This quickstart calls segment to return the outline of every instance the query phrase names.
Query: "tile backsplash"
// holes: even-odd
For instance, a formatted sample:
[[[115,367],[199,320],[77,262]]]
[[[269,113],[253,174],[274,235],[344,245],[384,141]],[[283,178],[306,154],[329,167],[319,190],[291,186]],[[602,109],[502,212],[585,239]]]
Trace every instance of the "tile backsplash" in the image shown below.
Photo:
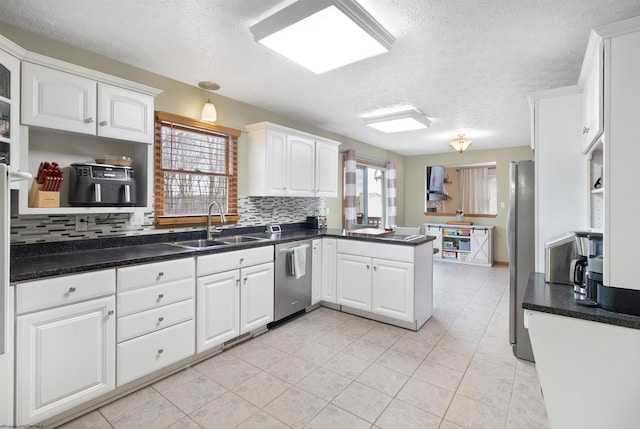
[[[19,215],[11,217],[11,243],[19,244],[50,242],[83,239],[174,232],[204,229],[203,227],[198,227],[167,229],[155,229],[153,225],[153,212],[144,213],[143,225],[139,226],[130,226],[128,213],[118,213],[90,215],[86,231],[76,232],[76,215]],[[238,197],[238,212],[240,219],[235,227],[258,226],[273,223],[285,224],[305,221],[306,215],[311,215],[317,213],[325,214],[325,200],[321,198],[265,197]]]

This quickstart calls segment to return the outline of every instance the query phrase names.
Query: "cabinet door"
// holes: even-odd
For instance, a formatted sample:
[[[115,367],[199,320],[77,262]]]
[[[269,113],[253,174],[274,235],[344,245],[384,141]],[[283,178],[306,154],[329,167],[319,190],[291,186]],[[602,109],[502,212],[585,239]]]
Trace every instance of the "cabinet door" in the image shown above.
[[[409,322],[414,322],[414,269],[413,264],[402,262],[379,259],[373,259],[372,290],[372,312],[378,314]]]
[[[583,141],[583,150],[586,153],[601,135],[603,131],[604,101],[604,82],[603,45],[602,39],[593,47],[593,52],[587,53],[590,57],[589,62],[586,66],[586,77],[583,88],[582,105],[582,111],[583,127],[582,131]]]
[[[347,254],[342,254],[338,253],[336,258],[337,278],[337,303],[345,306],[371,312],[371,258]]]
[[[33,424],[115,389],[115,298],[111,296],[16,317],[17,358],[16,399],[16,425]]]
[[[491,246],[490,242],[491,236],[489,228],[484,230],[473,230],[471,237],[471,247],[472,261],[474,262],[489,263],[491,255]]]
[[[241,291],[240,304],[240,334],[243,334],[266,325],[274,320],[274,264],[272,262],[264,264],[257,265],[240,270]]]
[[[293,196],[310,197],[314,196],[314,183],[315,177],[314,173],[315,163],[315,141],[308,137],[291,134],[287,134],[288,164],[287,196]]]
[[[22,71],[22,122],[27,125],[32,125],[62,130],[96,135],[96,82],[82,77],[25,62]]]
[[[312,305],[321,302],[322,276],[322,239],[316,239],[312,241],[312,296],[311,303]]]
[[[197,325],[196,329],[197,353],[223,343],[239,336],[240,276],[239,269],[198,278],[197,283]]]
[[[19,144],[20,140],[19,136],[20,96],[20,62],[17,58],[0,49],[0,142],[8,142],[10,145],[10,158],[5,163],[14,165],[16,170],[19,163]]]
[[[98,125],[97,132],[99,136],[132,141],[137,141],[152,144],[154,127],[153,121],[154,97],[106,84],[98,83]]]
[[[267,129],[266,172],[266,180],[265,191],[266,195],[275,196],[286,196],[288,175],[287,170],[288,161],[287,136],[285,132],[275,130],[271,129]]]
[[[327,142],[320,140],[316,140],[315,153],[315,197],[336,197],[338,188],[339,166],[339,152],[337,144]]]
[[[322,238],[322,262],[321,285],[321,300],[332,303],[337,303],[336,292],[336,239]]]

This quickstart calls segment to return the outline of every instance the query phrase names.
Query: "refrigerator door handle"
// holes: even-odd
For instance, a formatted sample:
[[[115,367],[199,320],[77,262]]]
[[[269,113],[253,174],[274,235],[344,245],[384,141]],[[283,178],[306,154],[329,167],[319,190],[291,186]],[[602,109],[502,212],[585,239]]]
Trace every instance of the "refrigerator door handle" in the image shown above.
[[[509,292],[510,300],[509,325],[509,340],[511,344],[516,344],[517,338],[516,314],[518,301],[517,292],[516,269],[515,250],[516,252],[515,241],[515,227],[517,175],[517,170],[518,166],[516,162],[511,162],[509,172],[510,180],[509,184],[510,188],[510,203],[507,218],[507,226],[506,230],[507,240],[507,248],[509,261],[510,279],[510,288]]]

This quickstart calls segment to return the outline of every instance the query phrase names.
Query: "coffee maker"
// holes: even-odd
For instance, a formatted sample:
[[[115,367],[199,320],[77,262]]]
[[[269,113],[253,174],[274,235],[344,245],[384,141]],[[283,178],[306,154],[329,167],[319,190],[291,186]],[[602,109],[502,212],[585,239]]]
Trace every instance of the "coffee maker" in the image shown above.
[[[578,257],[571,261],[570,276],[573,280],[575,300],[577,304],[585,306],[598,306],[597,294],[598,284],[602,282],[602,272],[603,238],[602,233],[590,231],[575,231],[575,238],[576,250]]]

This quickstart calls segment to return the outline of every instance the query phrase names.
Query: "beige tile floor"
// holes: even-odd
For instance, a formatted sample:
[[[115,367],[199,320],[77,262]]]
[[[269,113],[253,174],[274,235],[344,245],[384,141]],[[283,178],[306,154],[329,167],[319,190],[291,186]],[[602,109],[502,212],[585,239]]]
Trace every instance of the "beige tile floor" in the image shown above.
[[[438,428],[443,429],[470,428],[549,428],[535,365],[514,358],[508,340],[508,269],[504,267],[484,268],[436,262],[434,269],[434,315],[417,333],[324,308],[306,314],[257,337],[66,424],[62,428],[169,428],[173,429],[210,428],[354,428]]]

